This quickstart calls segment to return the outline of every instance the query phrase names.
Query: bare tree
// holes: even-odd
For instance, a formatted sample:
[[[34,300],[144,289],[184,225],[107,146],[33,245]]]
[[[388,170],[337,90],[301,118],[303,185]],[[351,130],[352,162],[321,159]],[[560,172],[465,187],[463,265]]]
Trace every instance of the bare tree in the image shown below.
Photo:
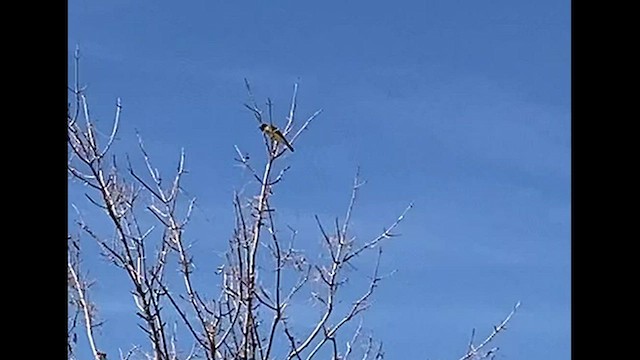
[[[219,293],[212,297],[205,296],[212,290],[199,288],[193,278],[196,261],[184,233],[197,200],[187,196],[181,185],[185,170],[186,157],[184,151],[180,153],[175,172],[167,181],[154,166],[140,136],[137,145],[144,161],[143,172],[134,167],[127,156],[124,169],[110,151],[118,132],[122,107],[117,100],[113,124],[108,134],[103,135],[97,128],[78,76],[79,52],[75,50],[75,85],[69,89],[72,95],[68,113],[69,176],[87,187],[86,198],[102,211],[115,232],[110,236],[100,235],[80,215],[76,223],[83,236],[69,235],[69,357],[73,358],[80,318],[84,320],[83,328],[95,359],[105,359],[107,355],[100,347],[94,330],[98,324],[95,305],[89,300],[89,286],[80,269],[80,237],[92,239],[98,244],[103,254],[129,281],[140,329],[147,335],[149,344],[136,346],[119,356],[125,360],[137,353],[156,360],[200,358],[212,359],[325,359],[380,359],[384,356],[382,344],[363,330],[361,313],[368,309],[377,286],[388,274],[379,273],[383,241],[396,236],[395,231],[413,205],[409,205],[379,233],[359,242],[351,233],[352,217],[359,191],[364,183],[356,172],[345,215],[328,223],[315,216],[324,251],[323,256],[311,259],[293,245],[298,232],[293,228],[283,231],[271,201],[289,167],[283,166],[288,150],[280,140],[264,135],[265,157],[262,164],[256,164],[236,146],[237,162],[251,174],[257,190],[253,196],[233,195],[235,224],[223,262],[219,268]],[[371,255],[375,260],[366,288],[344,308],[336,305],[357,258]],[[298,122],[296,84],[281,135],[297,145],[311,122],[320,115],[321,109]],[[319,310],[317,321],[310,326],[296,327],[289,309],[296,299],[311,299]],[[250,101],[245,105],[258,124],[275,125],[272,101],[268,100],[264,110],[255,101],[250,85],[245,81]],[[475,347],[470,343],[469,351],[461,360],[474,359],[505,325],[511,314],[486,341]],[[176,332],[188,334],[192,341],[189,353],[181,351],[175,337]],[[182,276],[179,283],[169,281],[165,274],[168,268],[178,268]],[[144,210],[153,217],[153,226],[142,215]]]

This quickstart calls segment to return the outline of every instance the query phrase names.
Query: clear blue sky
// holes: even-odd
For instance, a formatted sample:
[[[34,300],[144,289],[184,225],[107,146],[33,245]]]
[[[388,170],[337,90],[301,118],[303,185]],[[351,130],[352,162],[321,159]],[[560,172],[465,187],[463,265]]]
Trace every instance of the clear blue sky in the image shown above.
[[[343,214],[357,165],[366,181],[355,216],[355,235],[365,240],[391,222],[411,200],[416,205],[399,230],[402,235],[385,245],[384,269],[399,271],[383,283],[363,324],[384,342],[388,359],[458,359],[464,352],[472,327],[484,337],[519,299],[523,303],[507,331],[498,338],[499,359],[552,360],[570,358],[570,224],[571,220],[570,1],[564,1],[323,1],[194,1],[186,2],[70,0],[69,8],[69,70],[75,44],[82,49],[82,75],[95,117],[105,126],[112,119],[115,99],[120,96],[124,108],[117,152],[134,154],[134,128],[140,131],[158,167],[168,172],[173,170],[181,146],[186,149],[189,174],[184,187],[200,200],[190,235],[213,261],[232,231],[231,194],[248,183],[251,178],[234,164],[234,144],[258,158],[263,154],[256,122],[242,104],[247,100],[242,78],[250,79],[258,101],[274,100],[276,120],[283,121],[294,82],[299,81],[299,116],[307,116],[320,108],[325,109],[285,160],[292,167],[277,195],[280,221],[300,230],[311,249],[321,240],[313,224],[314,213],[326,219]],[[104,260],[89,258],[85,264],[99,281],[93,295],[107,321],[99,339],[116,358],[118,346],[126,351],[132,341],[144,341],[135,325],[122,329],[122,324],[136,321],[130,295],[115,284],[126,279],[120,274],[113,275]],[[76,188],[71,187],[69,200],[84,209],[91,207]]]

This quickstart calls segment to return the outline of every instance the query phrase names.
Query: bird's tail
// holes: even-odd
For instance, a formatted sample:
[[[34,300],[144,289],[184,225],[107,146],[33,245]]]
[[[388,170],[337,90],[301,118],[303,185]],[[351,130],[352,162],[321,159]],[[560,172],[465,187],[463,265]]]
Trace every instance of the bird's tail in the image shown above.
[[[293,148],[286,139],[283,138],[284,142],[284,143],[291,152],[294,152],[294,149]]]

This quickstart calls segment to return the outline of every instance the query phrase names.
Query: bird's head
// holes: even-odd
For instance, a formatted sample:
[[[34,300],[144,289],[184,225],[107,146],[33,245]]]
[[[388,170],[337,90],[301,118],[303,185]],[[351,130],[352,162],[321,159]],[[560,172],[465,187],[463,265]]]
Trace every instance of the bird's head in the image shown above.
[[[261,131],[264,131],[265,129],[266,127],[267,129],[268,125],[264,123],[262,123],[259,128],[260,128]]]

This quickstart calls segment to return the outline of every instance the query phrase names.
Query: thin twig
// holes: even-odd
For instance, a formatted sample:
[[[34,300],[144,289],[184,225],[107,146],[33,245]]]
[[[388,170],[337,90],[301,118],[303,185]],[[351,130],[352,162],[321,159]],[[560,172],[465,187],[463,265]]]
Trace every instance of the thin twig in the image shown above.
[[[470,344],[470,350],[462,357],[458,360],[467,360],[478,354],[482,348],[483,348],[492,341],[499,332],[505,330],[507,324],[515,313],[521,304],[519,300],[512,310],[502,322],[498,325],[494,327],[492,332],[482,343],[475,347]],[[490,351],[493,352],[498,349],[497,348]]]
[[[375,247],[381,240],[395,236],[391,231],[397,227],[411,208],[415,205],[412,203],[407,206],[403,212],[389,228],[385,229],[382,233],[372,240],[368,242],[345,257],[344,262],[348,261],[352,258],[357,256],[366,249]]]

